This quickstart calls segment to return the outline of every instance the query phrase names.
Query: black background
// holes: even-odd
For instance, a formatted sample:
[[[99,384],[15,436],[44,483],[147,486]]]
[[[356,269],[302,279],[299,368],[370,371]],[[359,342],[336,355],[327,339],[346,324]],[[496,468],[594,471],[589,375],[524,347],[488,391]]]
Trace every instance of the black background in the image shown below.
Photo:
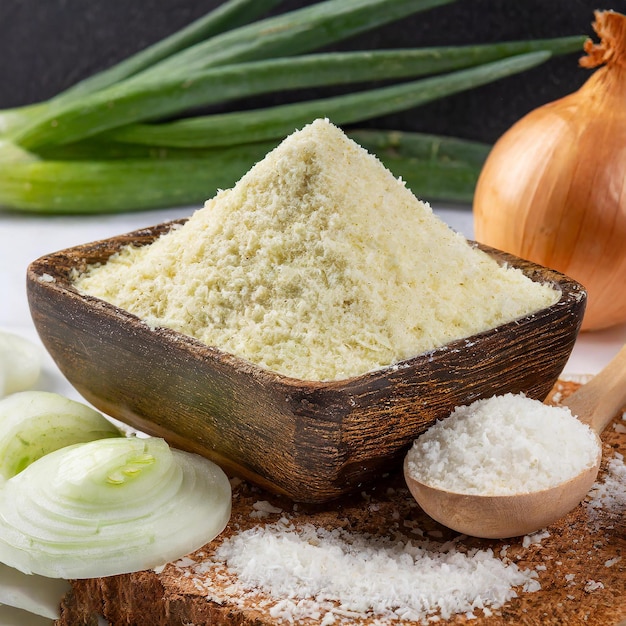
[[[0,0],[0,108],[16,106],[47,98],[84,77],[115,62],[176,30],[219,4],[219,0]],[[336,45],[333,49],[385,48],[474,43],[580,34],[595,37],[591,25],[594,9],[611,9],[626,13],[626,0],[613,0],[612,5],[601,5],[585,0],[459,0],[453,4],[433,9]],[[407,129],[452,135],[492,142],[526,111],[577,89],[589,75],[589,71],[578,68],[580,53],[556,59],[523,74],[415,109],[364,124],[373,127]],[[274,13],[314,3],[310,1],[286,0]],[[250,103],[246,106],[284,101],[287,96],[277,96]]]

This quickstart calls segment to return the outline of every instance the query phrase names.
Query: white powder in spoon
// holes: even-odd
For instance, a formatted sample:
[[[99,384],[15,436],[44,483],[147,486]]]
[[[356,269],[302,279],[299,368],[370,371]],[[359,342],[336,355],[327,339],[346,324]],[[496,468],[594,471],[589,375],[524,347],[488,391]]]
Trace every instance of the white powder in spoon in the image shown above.
[[[596,463],[600,450],[597,439],[591,428],[576,419],[567,408],[549,406],[520,394],[508,394],[477,401],[467,406],[457,407],[449,417],[439,421],[416,440],[408,455],[409,474],[417,481],[430,486],[459,493],[483,495],[505,495],[536,491],[556,486],[574,477]]]

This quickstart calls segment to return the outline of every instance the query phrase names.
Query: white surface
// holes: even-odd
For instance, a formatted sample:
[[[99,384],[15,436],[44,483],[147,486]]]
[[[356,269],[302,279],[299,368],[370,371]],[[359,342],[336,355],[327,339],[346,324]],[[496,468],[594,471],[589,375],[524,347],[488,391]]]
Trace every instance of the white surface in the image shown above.
[[[163,210],[100,216],[55,217],[17,214],[0,214],[0,283],[3,294],[0,309],[0,327],[37,339],[30,316],[25,289],[25,275],[28,264],[40,256],[57,250],[108,237],[159,223],[166,220],[188,216],[194,210],[193,206]],[[626,341],[626,325],[605,331],[581,334],[565,370],[566,375],[593,374],[603,367]],[[436,207],[435,212],[451,226],[469,238],[473,237],[472,216],[468,207]],[[50,358],[46,363],[44,387],[75,396],[71,388],[61,377]]]

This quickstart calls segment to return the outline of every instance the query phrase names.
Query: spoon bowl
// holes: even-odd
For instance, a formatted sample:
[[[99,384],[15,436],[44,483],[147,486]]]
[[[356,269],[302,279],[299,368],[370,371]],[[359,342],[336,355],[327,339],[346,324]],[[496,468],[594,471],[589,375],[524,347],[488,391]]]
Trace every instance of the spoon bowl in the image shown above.
[[[464,494],[430,486],[419,481],[410,472],[408,454],[405,458],[403,467],[405,480],[412,495],[423,510],[434,519],[445,526],[461,533],[477,537],[497,539],[525,535],[539,530],[563,517],[577,506],[583,500],[597,478],[602,457],[600,435],[604,429],[626,402],[626,346],[624,346],[607,366],[591,380],[562,402],[581,421],[591,427],[597,438],[599,449],[597,462],[570,479],[545,489],[502,495]]]
[[[596,464],[573,478],[550,488],[525,493],[506,495],[485,495],[463,494],[432,487],[418,481],[408,473],[408,459],[404,460],[404,474],[409,490],[422,509],[431,517],[445,526],[464,534],[482,538],[497,539],[525,535],[536,531],[556,521],[571,511],[583,500],[595,481],[600,467],[601,455],[599,455]]]

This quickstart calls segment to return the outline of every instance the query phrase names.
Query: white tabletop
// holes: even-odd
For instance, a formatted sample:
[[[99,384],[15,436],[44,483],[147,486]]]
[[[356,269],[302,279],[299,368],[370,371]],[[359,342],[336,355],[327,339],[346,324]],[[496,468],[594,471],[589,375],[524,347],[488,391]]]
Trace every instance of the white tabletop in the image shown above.
[[[59,217],[0,213],[0,283],[4,294],[0,308],[0,327],[38,340],[30,317],[25,290],[25,275],[28,264],[40,256],[57,250],[108,237],[169,220],[187,216],[193,212],[194,207],[184,207],[164,210],[93,216]],[[626,325],[605,331],[581,333],[563,375],[583,375],[595,373],[605,365],[626,340]],[[471,211],[466,207],[457,208],[440,206],[435,208],[435,212],[454,229],[471,238],[473,234]],[[50,359],[46,363],[46,372],[48,387],[75,396]]]

